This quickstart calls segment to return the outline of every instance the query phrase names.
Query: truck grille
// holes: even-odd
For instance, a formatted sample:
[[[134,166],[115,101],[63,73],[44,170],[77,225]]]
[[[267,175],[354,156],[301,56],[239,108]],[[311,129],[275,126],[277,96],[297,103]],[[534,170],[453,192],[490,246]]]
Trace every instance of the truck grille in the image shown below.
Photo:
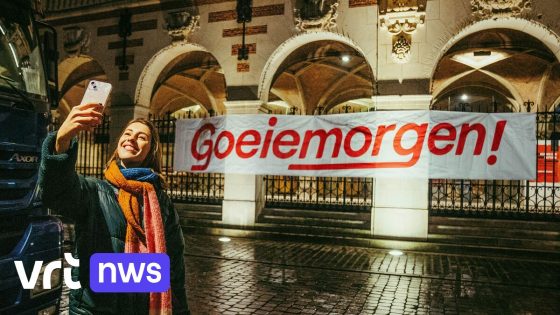
[[[39,163],[31,163],[12,161],[6,159],[17,152],[22,156],[36,156],[38,155],[30,150],[25,150],[21,149],[14,151],[4,149],[0,145],[0,157],[5,158],[0,163],[0,209],[9,209],[14,210],[30,204],[32,201],[29,199],[33,197],[31,192],[35,189],[37,178]]]
[[[30,189],[0,189],[0,201],[18,200],[24,198],[30,191]]]
[[[22,215],[8,215],[0,216],[0,257],[7,255],[16,247],[20,240],[22,238],[29,223],[28,214],[24,214]]]
[[[36,171],[35,169],[0,169],[0,179],[29,179],[35,175]]]

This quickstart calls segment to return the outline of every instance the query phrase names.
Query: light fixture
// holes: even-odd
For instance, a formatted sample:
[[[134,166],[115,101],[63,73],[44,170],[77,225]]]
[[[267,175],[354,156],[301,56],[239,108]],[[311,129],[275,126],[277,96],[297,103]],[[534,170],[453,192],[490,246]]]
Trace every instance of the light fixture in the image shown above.
[[[389,251],[389,254],[393,256],[402,256],[404,253],[402,251],[398,250],[393,250]]]
[[[482,51],[473,51],[473,55],[474,57],[485,56],[491,56],[493,52],[485,50],[480,50]]]
[[[221,243],[222,242],[226,243],[231,241],[232,240],[228,237],[221,237],[218,239]]]
[[[468,95],[466,94],[462,94],[461,97],[462,102],[463,101],[467,101],[468,99]]]
[[[342,62],[346,63],[350,61],[350,56],[347,55],[343,55],[341,58]]]
[[[451,57],[451,60],[458,62],[473,68],[474,69],[480,69],[485,67],[491,64],[498,62],[507,58],[511,56],[511,54],[507,52],[503,51],[473,51],[471,52],[463,52],[456,54]]]

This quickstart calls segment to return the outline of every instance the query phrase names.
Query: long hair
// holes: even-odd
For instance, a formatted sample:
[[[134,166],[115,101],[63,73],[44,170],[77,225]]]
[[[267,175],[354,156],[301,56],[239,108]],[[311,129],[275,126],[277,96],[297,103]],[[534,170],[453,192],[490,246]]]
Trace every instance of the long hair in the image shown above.
[[[135,118],[137,119],[130,120],[123,129],[118,139],[120,139],[126,130],[127,127],[134,123],[141,123],[148,127],[150,131],[151,135],[150,144],[150,149],[144,161],[142,162],[141,167],[151,168],[153,172],[157,174],[160,179],[161,186],[165,188],[167,187],[166,179],[163,173],[162,168],[163,163],[162,160],[162,146],[160,140],[159,133],[157,129],[152,122],[146,119],[142,118]],[[115,150],[106,164],[105,171],[113,161],[119,161],[118,150],[118,142]]]

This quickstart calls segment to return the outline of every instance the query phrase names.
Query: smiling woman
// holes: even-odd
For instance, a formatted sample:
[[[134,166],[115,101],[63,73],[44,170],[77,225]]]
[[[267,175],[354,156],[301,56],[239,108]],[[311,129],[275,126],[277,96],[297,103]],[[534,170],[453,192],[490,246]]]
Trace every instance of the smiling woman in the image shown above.
[[[161,163],[162,155],[157,128],[150,121],[143,119],[134,119],[128,123],[119,139],[116,150],[110,159],[108,164],[114,160],[120,160],[121,164],[127,168],[140,167],[149,167],[163,179],[161,169]]]
[[[139,122],[134,122],[129,125],[124,132],[119,140],[117,151],[119,157],[123,163],[131,167],[139,167],[144,161],[150,149],[150,143],[151,133],[149,127]]]
[[[40,180],[45,205],[74,220],[76,225],[76,241],[75,258],[81,258],[81,267],[74,267],[73,275],[77,275],[83,287],[70,292],[70,314],[189,314],[185,290],[184,241],[177,214],[170,199],[164,190],[165,180],[161,173],[161,147],[157,129],[149,120],[136,119],[129,122],[121,134],[117,146],[106,167],[104,180],[81,176],[74,171],[78,148],[76,137],[82,130],[91,130],[101,123],[103,106],[96,104],[87,104],[74,107],[58,131],[49,135],[43,144]],[[168,254],[170,261],[171,288],[166,292],[136,293],[95,293],[89,287],[90,258],[94,253],[147,253]]]

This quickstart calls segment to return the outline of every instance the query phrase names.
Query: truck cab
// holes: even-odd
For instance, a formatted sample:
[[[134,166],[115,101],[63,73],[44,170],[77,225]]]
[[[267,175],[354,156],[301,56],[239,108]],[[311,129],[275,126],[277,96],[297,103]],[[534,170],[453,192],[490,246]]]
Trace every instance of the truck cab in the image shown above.
[[[19,280],[14,261],[23,261],[27,275],[31,274],[35,261],[42,261],[44,266],[53,261],[60,260],[62,256],[62,223],[42,206],[39,187],[37,183],[40,160],[41,145],[47,133],[50,109],[57,101],[56,88],[56,57],[47,47],[56,47],[56,36],[47,31],[45,37],[39,38],[40,27],[35,18],[37,11],[31,0],[18,0],[14,1],[0,1],[0,314],[54,314],[58,312],[62,283],[62,270],[53,271],[51,278],[52,289],[42,289],[43,268],[34,289],[24,290]]]

